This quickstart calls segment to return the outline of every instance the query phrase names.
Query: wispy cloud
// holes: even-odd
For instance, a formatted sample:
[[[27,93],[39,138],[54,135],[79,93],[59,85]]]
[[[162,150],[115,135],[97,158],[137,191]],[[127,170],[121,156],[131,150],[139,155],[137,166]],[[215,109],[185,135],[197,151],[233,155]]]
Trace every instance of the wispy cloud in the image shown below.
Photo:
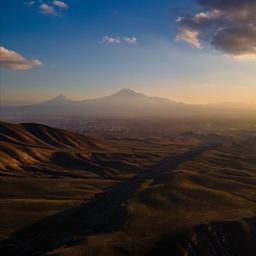
[[[123,41],[130,44],[136,44],[137,42],[137,38],[135,37],[123,37]]]
[[[32,6],[35,4],[35,1],[25,1],[25,5]]]
[[[57,15],[57,13],[54,7],[51,5],[45,3],[41,3],[39,7],[39,9],[42,14],[49,15],[53,15],[53,16]]]
[[[236,0],[232,1],[222,0],[198,0],[202,11],[193,15],[189,15],[177,18],[178,32],[176,39],[185,41],[193,47],[198,48],[208,44],[216,49],[220,50],[229,55],[241,59],[256,59],[256,0]]]
[[[61,15],[65,9],[66,11],[69,7],[67,3],[63,1],[57,0],[48,1],[44,0],[37,0],[33,1],[25,1],[25,5],[30,6],[36,6],[41,14],[51,16],[61,16]]]
[[[119,44],[121,43],[121,39],[117,37],[104,36],[101,41],[104,43],[109,44]]]
[[[201,48],[201,46],[199,38],[199,33],[198,31],[186,28],[181,28],[176,38],[177,41],[184,41],[188,43],[194,48]]]
[[[68,9],[68,5],[64,2],[63,1],[59,1],[55,0],[57,1],[53,1],[52,5],[53,5],[59,8],[64,9]]]
[[[106,36],[102,37],[102,38],[101,42],[107,44],[121,44],[121,43],[136,44],[137,42],[137,38],[135,37],[115,37],[109,36]]]
[[[27,70],[37,66],[41,66],[44,64],[39,60],[37,59],[29,60],[24,57],[16,52],[11,50],[9,50],[3,47],[0,47],[0,65],[1,67],[15,70]]]

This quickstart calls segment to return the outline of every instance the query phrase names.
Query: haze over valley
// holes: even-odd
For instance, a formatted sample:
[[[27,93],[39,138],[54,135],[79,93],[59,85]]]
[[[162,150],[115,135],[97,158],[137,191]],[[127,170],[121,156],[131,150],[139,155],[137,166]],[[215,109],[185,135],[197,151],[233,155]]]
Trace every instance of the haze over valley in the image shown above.
[[[93,99],[78,101],[71,100],[61,94],[52,99],[37,104],[20,106],[6,107],[3,106],[0,114],[4,119],[4,116],[17,116],[22,117],[30,116],[73,116],[94,117],[105,118],[103,117],[114,118],[112,117],[134,118],[138,117],[145,118],[164,118],[172,116],[174,117],[201,116],[206,115],[210,116],[219,115],[217,116],[226,115],[236,116],[255,115],[256,113],[256,105],[251,104],[233,103],[206,104],[202,105],[197,104],[187,104],[173,101],[163,98],[147,96],[129,89],[121,89],[121,90],[109,96]]]

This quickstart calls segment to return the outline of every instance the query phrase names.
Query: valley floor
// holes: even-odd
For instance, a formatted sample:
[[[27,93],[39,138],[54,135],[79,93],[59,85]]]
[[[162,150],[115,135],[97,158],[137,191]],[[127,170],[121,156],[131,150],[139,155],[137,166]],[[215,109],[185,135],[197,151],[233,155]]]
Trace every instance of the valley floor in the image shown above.
[[[97,145],[86,140],[84,145],[79,145],[74,134],[65,134],[65,141],[62,131],[57,130],[61,135],[56,137],[56,131],[46,130],[51,139],[40,138],[41,147],[34,142],[38,137],[32,139],[30,127],[22,130],[26,137],[12,139],[15,127],[10,126],[1,148],[0,207],[0,234],[1,238],[0,251],[5,255],[145,255],[150,255],[247,256],[256,255],[256,144],[255,135],[249,133],[238,136],[183,134],[179,136],[165,138],[109,140],[105,142],[97,141]],[[67,146],[55,144],[60,141]],[[21,151],[27,157],[20,157]]]

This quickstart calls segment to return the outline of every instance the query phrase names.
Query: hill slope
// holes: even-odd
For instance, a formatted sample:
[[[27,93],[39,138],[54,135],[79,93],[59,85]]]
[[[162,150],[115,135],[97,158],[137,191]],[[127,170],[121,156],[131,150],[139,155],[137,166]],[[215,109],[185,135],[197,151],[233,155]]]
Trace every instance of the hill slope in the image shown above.
[[[56,175],[54,176],[72,175],[72,171],[82,169],[96,170],[92,168],[95,164],[91,159],[92,152],[103,151],[108,151],[112,149],[107,143],[99,139],[92,137],[46,126],[45,125],[28,123],[22,124],[12,124],[0,122],[0,154],[1,158],[0,163],[0,169],[2,175],[22,175],[30,173],[34,175],[38,174],[43,175]],[[67,172],[65,175],[65,168]],[[67,171],[71,168],[70,172]]]
[[[20,124],[13,124],[2,122],[0,122],[0,139],[5,142],[21,144],[28,144],[36,146],[47,146],[69,148],[85,148],[89,149],[96,148],[105,148],[106,146],[103,141],[95,138],[83,135],[60,129],[53,128],[45,125],[39,124],[28,123]]]
[[[6,255],[68,255],[76,256],[85,255],[167,255],[230,256],[255,256],[256,174],[256,147],[255,132],[240,131],[226,135],[217,134],[183,133],[152,139],[120,139],[105,141],[37,124],[26,124],[16,125],[1,123],[0,164],[0,209],[0,240],[0,251]]]

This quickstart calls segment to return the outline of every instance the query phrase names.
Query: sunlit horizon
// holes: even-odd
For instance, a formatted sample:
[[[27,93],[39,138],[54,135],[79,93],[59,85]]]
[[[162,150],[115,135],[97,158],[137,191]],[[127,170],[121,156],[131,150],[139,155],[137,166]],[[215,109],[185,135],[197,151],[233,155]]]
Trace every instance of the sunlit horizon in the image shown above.
[[[91,99],[109,95],[123,88],[129,88],[146,95],[167,98],[174,101],[195,104],[230,102],[239,102],[249,104],[256,104],[256,57],[254,45],[255,27],[254,8],[241,3],[241,6],[220,6],[209,1],[200,2],[195,0],[179,1],[142,1],[138,6],[137,1],[107,3],[100,1],[68,1],[42,3],[38,1],[4,1],[2,15],[3,25],[1,31],[1,103],[6,104],[28,104],[48,100],[62,93],[73,100]],[[218,24],[225,24],[226,30],[220,27],[218,31]],[[239,9],[244,10],[240,16]]]

